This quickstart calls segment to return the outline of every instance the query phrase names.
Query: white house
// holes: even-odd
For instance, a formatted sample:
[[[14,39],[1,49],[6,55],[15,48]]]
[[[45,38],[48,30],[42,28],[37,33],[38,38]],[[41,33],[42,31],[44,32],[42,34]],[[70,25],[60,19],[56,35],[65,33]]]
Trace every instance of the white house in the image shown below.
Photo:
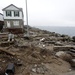
[[[24,17],[22,8],[20,8],[12,4],[10,4],[10,5],[2,9],[3,10],[4,20],[4,25],[5,23],[4,28],[9,30],[10,31],[17,31],[17,32],[21,30],[23,30],[24,22]]]

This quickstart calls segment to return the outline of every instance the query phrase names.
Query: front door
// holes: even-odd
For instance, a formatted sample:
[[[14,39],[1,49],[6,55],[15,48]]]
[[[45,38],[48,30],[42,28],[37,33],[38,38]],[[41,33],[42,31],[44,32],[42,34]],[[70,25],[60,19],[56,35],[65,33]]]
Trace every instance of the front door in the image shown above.
[[[12,27],[10,25],[10,21],[7,21],[7,28],[8,28]]]

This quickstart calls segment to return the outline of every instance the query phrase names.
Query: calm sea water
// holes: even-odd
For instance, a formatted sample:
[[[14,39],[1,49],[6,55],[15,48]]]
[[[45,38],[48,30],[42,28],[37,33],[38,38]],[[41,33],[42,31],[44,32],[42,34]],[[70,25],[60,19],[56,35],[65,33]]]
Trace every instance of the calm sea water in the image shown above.
[[[35,26],[40,29],[45,30],[52,32],[61,33],[59,34],[64,34],[68,35],[72,37],[73,36],[75,36],[75,27],[65,27],[53,26]]]

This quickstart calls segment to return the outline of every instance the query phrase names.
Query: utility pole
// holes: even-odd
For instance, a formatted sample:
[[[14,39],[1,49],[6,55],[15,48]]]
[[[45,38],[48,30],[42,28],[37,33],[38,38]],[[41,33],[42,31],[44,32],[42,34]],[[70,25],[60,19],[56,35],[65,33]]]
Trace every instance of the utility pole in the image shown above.
[[[28,13],[27,4],[27,0],[25,0],[26,6],[26,18],[27,30],[27,36],[29,36],[29,32],[28,21]]]

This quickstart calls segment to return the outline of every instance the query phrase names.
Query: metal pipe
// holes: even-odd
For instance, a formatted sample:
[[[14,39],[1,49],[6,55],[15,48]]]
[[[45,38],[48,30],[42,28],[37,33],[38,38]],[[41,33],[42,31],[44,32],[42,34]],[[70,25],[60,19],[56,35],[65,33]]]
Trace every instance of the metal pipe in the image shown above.
[[[26,16],[27,28],[27,36],[29,36],[29,32],[28,21],[28,13],[27,4],[27,0],[26,1]]]

